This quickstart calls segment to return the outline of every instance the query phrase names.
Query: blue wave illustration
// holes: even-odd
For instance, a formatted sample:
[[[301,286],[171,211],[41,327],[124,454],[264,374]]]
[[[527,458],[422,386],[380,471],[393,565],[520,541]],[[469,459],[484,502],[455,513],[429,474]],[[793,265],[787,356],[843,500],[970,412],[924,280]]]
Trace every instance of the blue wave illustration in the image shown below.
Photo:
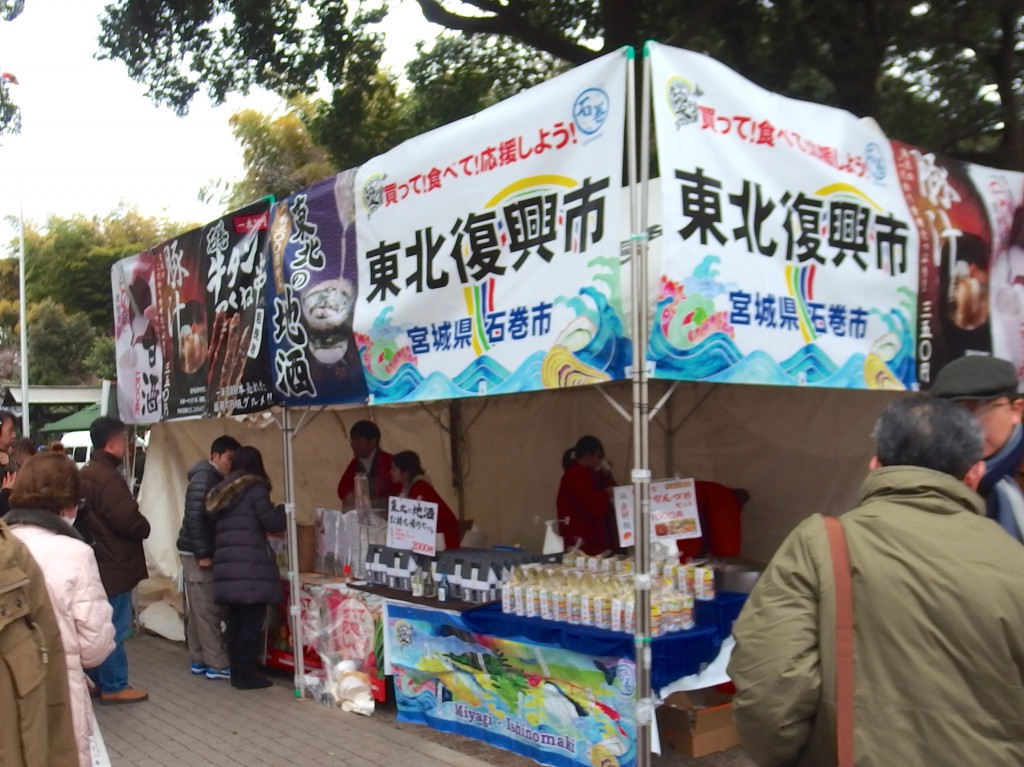
[[[453,385],[467,394],[474,394],[480,391],[482,383],[484,386],[484,391],[488,391],[508,379],[510,375],[509,371],[491,357],[485,354],[472,362],[452,380]]]
[[[542,389],[541,373],[546,351],[537,351],[525,359],[515,371],[510,371],[489,355],[482,355],[451,379],[443,373],[435,372],[425,378],[414,363],[405,363],[389,378],[379,378],[363,368],[369,389],[378,403],[451,399],[475,396],[482,394],[520,393]],[[592,287],[586,287],[566,303],[579,316],[587,316],[596,330],[586,346],[574,353],[582,362],[606,373],[614,380],[624,378],[632,357],[632,342],[626,336],[621,318],[602,292]],[[373,332],[386,336],[389,326],[379,318]]]
[[[834,375],[816,384],[820,386],[834,388],[865,389],[866,385],[864,373],[865,355],[861,354],[856,354],[851,356],[844,366],[837,371]]]
[[[687,380],[702,380],[709,379],[739,363],[744,357],[730,337],[723,333],[714,333],[697,346],[688,350],[676,349],[663,334],[659,323],[655,323],[651,336],[648,354],[648,358],[655,363],[657,377]]]
[[[715,333],[690,350],[679,350],[665,338],[659,323],[654,323],[647,358],[655,364],[655,376],[659,378],[784,386],[813,386],[833,388],[866,389],[867,385],[864,374],[866,354],[855,353],[840,366],[816,344],[808,344],[780,363],[765,352],[758,350],[744,356],[732,339],[724,333]],[[886,365],[908,390],[914,386],[916,372],[913,332],[902,311],[893,310],[885,314],[876,312],[899,343],[899,348]]]
[[[392,377],[385,380],[379,379],[364,369],[368,388],[377,400],[384,402],[396,402],[404,400],[422,384],[423,376],[414,365],[407,363],[401,366]]]
[[[781,363],[781,367],[793,380],[810,384],[817,384],[834,375],[838,369],[837,365],[816,344],[812,343],[804,347],[788,359]]]
[[[588,317],[596,327],[596,334],[585,347],[575,352],[576,357],[589,366],[607,373],[613,380],[624,378],[632,359],[632,342],[626,335],[621,318],[604,294],[592,287],[587,287],[580,290],[580,295],[588,297],[595,305],[597,309],[591,309],[581,299],[572,299],[567,303],[581,315]]]
[[[522,393],[540,388],[541,370],[545,356],[545,352],[536,352],[525,360],[515,372],[508,376],[506,380],[496,385],[489,393],[499,394]]]

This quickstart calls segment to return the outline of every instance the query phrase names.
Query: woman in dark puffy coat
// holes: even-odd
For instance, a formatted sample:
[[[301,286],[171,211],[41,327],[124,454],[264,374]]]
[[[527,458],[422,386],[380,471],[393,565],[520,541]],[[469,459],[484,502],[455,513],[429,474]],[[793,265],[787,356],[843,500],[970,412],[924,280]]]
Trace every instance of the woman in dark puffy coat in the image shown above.
[[[211,491],[206,500],[207,512],[215,516],[214,597],[217,603],[227,606],[227,630],[225,638],[232,669],[231,684],[238,689],[258,689],[270,686],[272,682],[257,673],[264,635],[263,626],[267,606],[279,603],[283,595],[280,574],[266,534],[283,531],[287,524],[283,505],[273,505],[270,500],[271,485],[259,450],[250,446],[243,446],[235,452],[232,473]]]

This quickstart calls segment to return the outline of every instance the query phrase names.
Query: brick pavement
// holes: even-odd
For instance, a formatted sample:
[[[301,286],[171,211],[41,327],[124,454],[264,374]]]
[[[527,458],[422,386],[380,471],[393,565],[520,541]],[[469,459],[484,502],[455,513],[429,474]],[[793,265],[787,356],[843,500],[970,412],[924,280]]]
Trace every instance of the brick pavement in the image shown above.
[[[478,767],[485,764],[500,767],[528,767],[535,762],[470,739],[439,733],[424,727],[395,722],[393,707],[378,705],[378,712],[368,718],[294,699],[290,678],[279,677],[280,684],[265,690],[237,691],[226,680],[214,681],[189,674],[189,657],[183,645],[144,635],[127,642],[132,684],[150,691],[150,701],[126,706],[96,706],[97,717],[114,767],[224,767],[274,765],[373,767]],[[700,760],[689,760],[674,754],[654,761],[660,767],[744,767],[753,764],[737,749]]]

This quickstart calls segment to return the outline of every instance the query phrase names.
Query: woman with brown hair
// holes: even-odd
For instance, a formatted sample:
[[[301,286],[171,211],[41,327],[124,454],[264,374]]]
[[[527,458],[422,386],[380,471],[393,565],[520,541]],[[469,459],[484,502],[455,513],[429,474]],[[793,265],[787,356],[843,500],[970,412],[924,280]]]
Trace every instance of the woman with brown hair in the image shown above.
[[[76,516],[81,492],[78,471],[73,461],[65,454],[46,452],[31,457],[19,471],[10,495],[11,510],[3,518],[14,534],[25,544],[42,570],[64,647],[75,735],[81,764],[86,767],[92,764],[89,740],[93,732],[92,706],[84,669],[98,666],[115,647],[111,607],[102,584],[94,554],[72,525]]]

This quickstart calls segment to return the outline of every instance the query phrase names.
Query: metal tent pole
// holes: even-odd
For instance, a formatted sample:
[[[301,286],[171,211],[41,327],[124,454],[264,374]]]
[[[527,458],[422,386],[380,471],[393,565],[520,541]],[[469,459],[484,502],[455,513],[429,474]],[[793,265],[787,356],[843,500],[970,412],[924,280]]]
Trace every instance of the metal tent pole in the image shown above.
[[[27,328],[26,266],[25,239],[25,229],[23,205],[23,199],[19,190],[19,307],[20,347],[21,363],[20,368],[21,382],[22,436],[30,437],[29,382]]]
[[[649,767],[651,762],[652,720],[650,635],[651,631],[650,596],[651,592],[649,537],[649,493],[650,489],[648,399],[645,354],[647,343],[645,257],[646,222],[642,219],[643,203],[638,200],[645,190],[637,185],[637,160],[635,56],[630,48],[627,76],[627,162],[630,191],[630,236],[633,355],[632,360],[634,465],[631,476],[634,489],[635,527],[635,604],[636,628],[634,636],[637,682],[636,689],[637,767]],[[640,163],[645,167],[650,146],[642,127]],[[645,76],[647,71],[645,50]]]
[[[283,462],[285,482],[285,504],[287,519],[287,538],[289,593],[289,612],[291,627],[294,664],[294,676],[295,698],[303,699],[305,687],[305,676],[300,594],[299,563],[296,515],[293,443],[295,432],[292,426],[290,408],[284,406],[282,414]]]

